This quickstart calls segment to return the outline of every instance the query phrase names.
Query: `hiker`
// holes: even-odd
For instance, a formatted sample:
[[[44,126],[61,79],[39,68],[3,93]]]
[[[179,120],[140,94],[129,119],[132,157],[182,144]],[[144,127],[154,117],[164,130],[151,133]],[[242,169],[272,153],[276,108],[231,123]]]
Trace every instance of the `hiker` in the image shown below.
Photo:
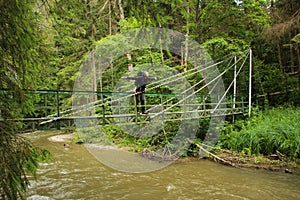
[[[136,94],[135,93],[136,103],[136,107],[138,114],[139,112],[139,103],[141,103],[141,106],[142,114],[148,114],[148,112],[146,112],[145,101],[145,93],[146,85],[152,80],[156,80],[156,77],[151,78],[150,76],[149,78],[149,73],[145,71],[141,71],[136,75],[138,76],[133,77],[127,76],[126,78],[130,80],[135,80],[135,84],[136,88],[135,90]]]

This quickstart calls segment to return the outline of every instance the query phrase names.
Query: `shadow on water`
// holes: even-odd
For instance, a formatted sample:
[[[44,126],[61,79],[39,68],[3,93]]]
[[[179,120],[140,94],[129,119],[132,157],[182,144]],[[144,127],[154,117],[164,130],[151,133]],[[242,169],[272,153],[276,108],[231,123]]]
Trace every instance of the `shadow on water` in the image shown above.
[[[250,199],[287,199],[291,200],[296,199],[300,199],[300,176],[296,174],[286,174],[259,170],[245,169],[238,169],[220,165],[209,161],[196,159],[180,160],[162,169],[153,172],[132,174],[116,171],[100,163],[87,151],[83,145],[72,144],[68,147],[64,147],[63,143],[48,141],[49,137],[59,133],[52,130],[52,132],[37,132],[28,134],[29,138],[36,144],[51,151],[54,155],[52,159],[49,163],[42,163],[38,171],[37,181],[32,179],[28,199],[131,199],[152,199]]]

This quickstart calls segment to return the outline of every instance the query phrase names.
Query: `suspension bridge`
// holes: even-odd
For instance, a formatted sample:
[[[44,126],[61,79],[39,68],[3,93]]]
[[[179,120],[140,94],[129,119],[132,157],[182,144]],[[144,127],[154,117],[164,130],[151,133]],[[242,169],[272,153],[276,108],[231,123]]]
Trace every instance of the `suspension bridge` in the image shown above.
[[[34,106],[41,111],[38,117],[28,117],[21,120],[23,124],[23,129],[28,131],[39,130],[67,128],[75,128],[76,121],[82,124],[88,124],[92,121],[103,126],[109,125],[134,124],[144,125],[153,122],[157,122],[162,124],[168,121],[175,121],[233,115],[246,114],[251,115],[252,59],[252,52],[250,50],[241,56],[236,55],[230,56],[221,61],[213,63],[209,63],[204,66],[195,67],[176,74],[172,73],[166,77],[161,77],[147,85],[146,94],[146,105],[148,114],[139,114],[137,111],[138,106],[134,98],[137,93],[127,89],[135,84],[127,80],[121,80],[119,86],[116,86],[116,91],[109,92],[65,91],[36,91],[34,94],[39,96],[39,105]],[[238,94],[239,88],[238,81],[242,81],[246,87],[248,95],[244,97]],[[177,88],[176,92],[160,93],[152,93],[160,88],[170,87]],[[185,80],[198,74],[205,74],[201,80],[196,82],[190,83]],[[226,83],[221,91],[216,87],[226,76]],[[69,106],[62,103],[62,99],[73,99],[73,105]],[[245,67],[248,74],[239,77]],[[212,75],[216,76],[209,79],[204,78]],[[49,104],[50,100],[55,103]],[[219,72],[215,73],[216,68]]]

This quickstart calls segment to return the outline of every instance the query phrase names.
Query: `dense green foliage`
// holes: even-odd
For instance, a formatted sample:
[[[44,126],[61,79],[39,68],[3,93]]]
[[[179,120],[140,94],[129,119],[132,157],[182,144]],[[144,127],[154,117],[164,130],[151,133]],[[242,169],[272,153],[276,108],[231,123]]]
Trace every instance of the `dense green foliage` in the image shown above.
[[[300,122],[299,124],[300,116],[300,108],[288,107],[290,108],[274,108],[263,112],[259,111],[255,116],[248,120],[241,120],[233,124],[226,126],[220,139],[220,145],[222,148],[226,148],[249,154],[262,154],[267,155],[274,154],[278,151],[283,154],[284,154],[292,159],[300,158]]]
[[[117,1],[107,0],[96,1],[92,0],[79,1],[81,2],[67,1],[58,1],[45,3],[41,12],[47,16],[43,23],[47,33],[47,44],[53,45],[47,49],[46,54],[52,58],[47,63],[49,67],[43,67],[40,72],[41,78],[36,86],[37,89],[53,89],[72,90],[75,79],[86,54],[90,53],[99,42],[106,39],[119,32],[134,28],[154,26],[168,28],[181,32],[198,41],[206,48],[215,60],[219,60],[230,54],[243,52],[252,47],[254,54],[254,63],[253,96],[266,95],[268,102],[272,105],[277,105],[290,100],[296,100],[289,98],[294,96],[300,82],[297,73],[299,66],[299,43],[297,37],[299,30],[299,2],[295,0],[291,1],[286,0],[276,1],[260,0],[262,1],[246,0],[242,2],[217,0],[205,1],[196,0],[184,1],[179,0],[163,1],[156,1],[148,0],[143,2],[128,0]],[[141,50],[130,53],[130,59],[127,54],[114,61],[111,66],[103,77],[104,85],[108,86],[104,91],[110,91],[116,81],[126,73],[128,65],[136,65],[147,62],[162,63],[181,71],[186,67],[184,61],[180,58],[172,56],[169,52],[163,52],[152,50]],[[280,99],[273,95],[278,92],[284,93],[293,92]],[[239,88],[243,95],[247,95],[247,89]],[[99,82],[95,90],[102,89]],[[192,77],[190,81],[197,81],[197,78]]]
[[[25,198],[24,193],[27,189],[29,184],[27,174],[35,174],[38,164],[41,159],[45,159],[49,156],[49,152],[36,148],[27,140],[20,135],[15,134],[19,131],[20,124],[9,119],[20,118],[22,115],[34,112],[31,102],[31,97],[23,93],[23,88],[35,88],[37,82],[36,75],[45,60],[47,56],[42,54],[47,52],[46,45],[40,45],[44,42],[43,33],[45,30],[36,31],[41,24],[39,20],[41,16],[34,11],[35,0],[13,1],[8,2],[1,0],[0,5],[1,24],[0,33],[1,46],[0,47],[0,135],[0,199],[14,199]]]
[[[29,181],[27,177],[28,174],[31,174],[35,176],[37,169],[39,165],[39,162],[46,161],[52,156],[47,150],[42,150],[34,146],[26,139],[20,136],[2,131],[0,135],[0,170],[1,168],[0,177],[1,181],[0,186],[1,199],[16,199],[20,198],[25,199],[25,193],[29,185]]]
[[[167,28],[178,31],[201,43],[215,60],[221,60],[228,55],[235,54],[245,56],[245,51],[251,47],[254,53],[253,86],[253,102],[265,107],[286,103],[299,105],[300,69],[299,9],[300,4],[299,0],[246,0],[242,1],[226,0],[188,0],[147,0],[143,1],[127,0],[82,0],[78,1],[68,0],[14,0],[8,1],[0,0],[0,45],[0,129],[1,133],[0,144],[2,154],[1,159],[1,181],[8,181],[8,185],[2,184],[0,190],[3,198],[22,196],[28,185],[25,172],[26,165],[33,172],[37,165],[36,159],[40,153],[30,143],[14,133],[18,131],[19,124],[7,120],[13,118],[45,116],[54,110],[37,110],[36,105],[42,106],[55,105],[59,101],[61,106],[71,106],[72,98],[68,95],[55,96],[54,92],[48,96],[25,94],[23,89],[31,89],[72,90],[79,70],[85,58],[94,52],[96,45],[110,38],[115,34],[130,29],[150,26]],[[247,152],[270,154],[277,150],[293,158],[299,157],[299,126],[298,109],[287,109],[288,114],[274,117],[282,111],[273,110],[255,117],[239,132],[227,127],[221,144],[225,147]],[[108,69],[103,73],[102,82],[94,84],[94,91],[111,92],[120,78],[129,74],[128,69],[131,66],[135,67],[144,63],[163,64],[174,70],[181,72],[194,67],[183,56],[173,55],[168,50],[154,49],[140,49],[128,53],[114,60]],[[111,141],[121,145],[135,145],[138,151],[144,148],[158,148],[168,143],[177,129],[178,122],[164,124],[164,130],[151,138],[138,139],[128,135],[115,127],[104,128]],[[238,88],[239,95],[247,96],[247,69],[239,79],[240,84]],[[204,138],[209,123],[206,119],[199,122],[202,128],[197,134],[198,139]],[[147,92],[169,94],[173,92],[167,87],[159,87]],[[187,78],[189,83],[194,84],[203,78],[199,74]],[[149,97],[147,104],[157,104],[160,100]],[[231,77],[223,77],[225,86],[230,85]],[[278,124],[279,126],[271,128],[267,124]],[[96,139],[92,133],[87,141]],[[107,114],[113,113],[111,109],[106,109]],[[198,96],[206,95],[206,90]],[[267,122],[260,125],[259,120]],[[181,49],[184,53],[184,44]],[[225,63],[220,70],[226,67]],[[101,108],[97,112],[101,114]]]
[[[175,0],[167,1],[154,1],[150,0],[139,2],[130,0],[126,1],[101,0],[101,1],[88,0],[76,2],[75,1],[41,1],[36,13],[46,16],[39,20],[39,31],[44,39],[44,45],[40,46],[39,54],[35,58],[47,55],[49,59],[43,63],[47,64],[39,67],[40,76],[35,78],[35,89],[50,89],[73,90],[74,81],[83,61],[90,52],[102,41],[119,32],[134,28],[153,26],[168,28],[181,32],[198,41],[206,48],[215,60],[219,60],[230,54],[243,52],[252,47],[254,54],[254,64],[253,95],[256,96],[269,94],[267,100],[272,105],[277,105],[292,99],[300,82],[297,73],[299,66],[299,44],[298,40],[299,20],[299,2],[284,0],[274,2],[266,0],[257,1],[253,0],[248,0],[240,2],[215,0],[207,1],[192,0],[188,1]],[[114,61],[106,73],[110,76],[103,77],[103,81],[110,84],[105,91],[110,91],[116,81],[126,73],[128,65],[136,65],[147,62],[162,63],[182,72],[186,66],[182,59],[171,55],[167,52],[163,52],[152,50],[140,50],[135,52],[130,52],[130,58],[125,55]],[[284,93],[292,91],[283,98],[274,97],[273,94],[279,92]],[[62,97],[64,104],[69,105],[71,101]],[[247,95],[247,89],[239,88],[243,95]],[[191,81],[197,81],[199,77],[191,77]],[[100,91],[100,83],[95,89]],[[56,103],[54,98],[52,104]]]

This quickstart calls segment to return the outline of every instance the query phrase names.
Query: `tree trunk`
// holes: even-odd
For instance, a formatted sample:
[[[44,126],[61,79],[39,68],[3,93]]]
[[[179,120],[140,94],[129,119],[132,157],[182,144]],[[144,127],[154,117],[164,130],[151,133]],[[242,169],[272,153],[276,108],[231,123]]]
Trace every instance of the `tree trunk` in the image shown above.
[[[294,64],[294,55],[293,44],[290,44],[290,69],[291,67],[290,72],[294,72],[295,71]],[[290,31],[289,36],[289,41],[293,40],[292,39],[292,36]]]
[[[188,55],[189,57],[188,52],[189,54],[188,49],[188,44],[189,28],[189,19],[190,11],[189,0],[187,0],[187,9],[186,7],[187,11],[186,24],[186,35],[185,48],[184,63],[184,71],[185,73],[187,69],[188,59]]]
[[[160,50],[161,58],[161,62],[163,66],[164,64],[164,56],[163,48],[162,44],[163,46],[162,42],[161,35],[159,35]],[[162,26],[160,22],[158,22],[159,24],[159,28],[163,27]]]
[[[112,23],[111,10],[111,0],[109,0],[109,35],[113,34],[112,33]]]
[[[96,27],[94,23],[92,21],[91,28],[91,36],[93,44],[92,45],[91,56],[91,60],[93,75],[93,90],[94,94],[92,96],[92,100],[90,101],[97,101],[97,81],[96,70],[94,54],[95,47],[94,46],[95,37]],[[91,12],[92,14],[92,4],[91,0],[88,4],[90,14]]]
[[[118,4],[120,13],[120,19],[122,20],[126,19],[125,18],[124,10],[122,4],[122,0],[118,0]],[[128,60],[128,71],[133,71],[133,64],[131,63],[132,59],[131,54],[127,53],[126,56]]]
[[[298,62],[298,80],[299,94],[300,92],[300,46],[298,43],[296,47]]]
[[[283,67],[282,59],[281,52],[280,44],[278,42],[277,44],[277,48],[278,60],[280,67],[281,72],[283,73],[284,72]]]
[[[198,42],[202,42],[203,41],[201,27],[200,20],[202,9],[201,0],[198,0],[197,4],[196,13],[196,31],[198,34]]]
[[[120,19],[125,19],[124,10],[122,6],[122,0],[118,0],[118,4],[120,13]]]

